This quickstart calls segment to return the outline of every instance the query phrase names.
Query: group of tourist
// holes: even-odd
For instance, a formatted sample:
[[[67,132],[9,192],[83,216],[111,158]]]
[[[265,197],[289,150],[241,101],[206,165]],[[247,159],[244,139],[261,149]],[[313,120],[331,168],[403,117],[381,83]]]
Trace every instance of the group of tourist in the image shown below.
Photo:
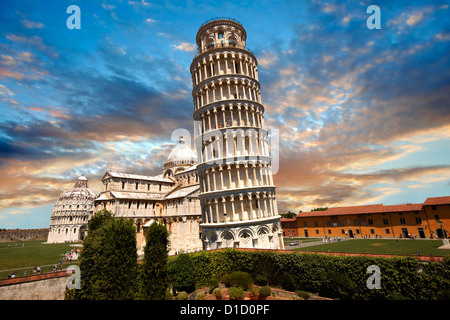
[[[59,268],[56,263],[53,267],[52,272],[58,272],[58,268],[61,272],[63,268],[63,260],[68,261],[77,260],[81,251],[80,249],[76,249],[74,248],[64,253],[62,259],[59,260]],[[40,274],[41,272],[41,266],[34,266],[33,270],[32,268],[33,275]],[[13,272],[12,275],[10,272],[8,275],[8,279],[12,279],[18,277],[17,272]],[[23,275],[23,276],[27,276],[27,271],[25,268]]]

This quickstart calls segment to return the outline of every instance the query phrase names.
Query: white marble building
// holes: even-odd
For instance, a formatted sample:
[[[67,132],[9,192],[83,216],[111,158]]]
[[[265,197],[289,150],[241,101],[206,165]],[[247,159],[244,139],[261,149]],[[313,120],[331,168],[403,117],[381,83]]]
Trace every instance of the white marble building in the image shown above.
[[[51,212],[49,232],[47,242],[52,243],[59,243],[80,241],[83,240],[88,221],[93,214],[94,206],[94,201],[97,196],[93,191],[88,188],[88,181],[86,177],[80,176],[75,183],[73,188],[63,193],[55,203],[54,207]]]
[[[246,48],[246,32],[242,25],[233,19],[220,18],[206,23],[200,27],[196,37],[198,51],[190,67],[193,84],[192,96],[194,101],[195,141],[198,158],[198,171],[200,187],[200,199],[202,210],[202,232],[203,248],[207,250],[228,247],[283,249],[282,231],[276,203],[275,188],[273,183],[267,129],[264,122],[264,107],[261,100],[258,76],[257,60],[252,52]]]
[[[142,254],[145,243],[145,229],[154,221],[165,224],[170,234],[170,255],[182,252],[193,252],[202,250],[202,245],[200,237],[200,229],[201,215],[199,197],[199,189],[195,155],[189,146],[185,144],[184,137],[180,137],[178,145],[172,151],[163,165],[163,174],[156,176],[149,176],[124,173],[108,170],[102,178],[103,185],[101,193],[95,201],[95,212],[105,209],[109,210],[117,217],[123,217],[133,220],[137,230],[137,239],[138,253]]]

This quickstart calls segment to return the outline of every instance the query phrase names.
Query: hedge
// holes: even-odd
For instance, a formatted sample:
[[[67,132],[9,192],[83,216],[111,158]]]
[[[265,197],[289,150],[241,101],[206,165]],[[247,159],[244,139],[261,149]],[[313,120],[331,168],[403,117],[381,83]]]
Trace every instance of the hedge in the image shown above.
[[[248,272],[254,279],[261,278],[266,278],[269,286],[282,288],[289,291],[301,290],[319,294],[326,297],[345,299],[413,299],[417,300],[448,299],[450,293],[446,288],[450,287],[450,258],[446,258],[441,262],[422,263],[413,257],[396,257],[392,258],[353,256],[331,256],[308,253],[286,253],[262,251],[242,251],[235,249],[226,249],[217,251],[202,251],[189,254],[196,269],[195,283],[196,289],[208,286],[212,279],[221,279],[223,275],[236,271]],[[376,265],[380,268],[381,278],[381,289],[371,289],[367,288],[367,279],[372,275],[367,273],[367,268],[371,265]],[[176,255],[170,259],[177,259]]]

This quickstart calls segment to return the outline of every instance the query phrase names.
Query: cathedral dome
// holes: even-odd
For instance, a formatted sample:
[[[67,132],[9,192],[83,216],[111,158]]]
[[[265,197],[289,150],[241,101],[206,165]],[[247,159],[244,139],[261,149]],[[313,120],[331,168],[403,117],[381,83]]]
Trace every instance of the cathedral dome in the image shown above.
[[[179,140],[179,144],[172,150],[166,162],[170,162],[173,164],[190,164],[192,165],[196,163],[196,156],[189,146],[185,144],[185,139],[181,136]]]

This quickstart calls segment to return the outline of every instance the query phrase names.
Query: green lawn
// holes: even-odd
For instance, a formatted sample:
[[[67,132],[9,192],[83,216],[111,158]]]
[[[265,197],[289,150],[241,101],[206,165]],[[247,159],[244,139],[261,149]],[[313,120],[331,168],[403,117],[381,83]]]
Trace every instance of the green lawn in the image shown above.
[[[321,241],[323,239],[321,238],[312,238],[306,237],[308,238],[302,237],[294,237],[293,240],[289,237],[284,237],[283,240],[285,245],[289,245],[292,241],[298,241],[304,243],[317,241]]]
[[[71,246],[67,243],[57,244],[44,244],[45,240],[38,240],[36,241],[10,242],[6,243],[0,243],[0,280],[8,277],[6,276],[14,271],[3,271],[1,270],[17,269],[17,276],[23,276],[24,270],[26,270],[21,268],[27,268],[27,275],[32,275],[32,268],[35,266],[41,266],[41,272],[51,271],[54,264],[58,264],[64,253],[76,247]],[[75,264],[75,261],[67,261],[64,265]],[[46,265],[50,265],[51,266],[43,267]],[[10,244],[11,248],[7,248]]]
[[[450,255],[450,250],[438,249],[439,246],[443,245],[443,240],[422,240],[398,239],[398,245],[396,245],[396,240],[392,239],[354,239],[345,241],[333,242],[321,245],[295,249],[293,250],[308,251],[316,251],[325,252],[323,251],[338,252],[365,253],[380,254],[412,255],[413,255],[417,252],[424,256],[443,256]]]

